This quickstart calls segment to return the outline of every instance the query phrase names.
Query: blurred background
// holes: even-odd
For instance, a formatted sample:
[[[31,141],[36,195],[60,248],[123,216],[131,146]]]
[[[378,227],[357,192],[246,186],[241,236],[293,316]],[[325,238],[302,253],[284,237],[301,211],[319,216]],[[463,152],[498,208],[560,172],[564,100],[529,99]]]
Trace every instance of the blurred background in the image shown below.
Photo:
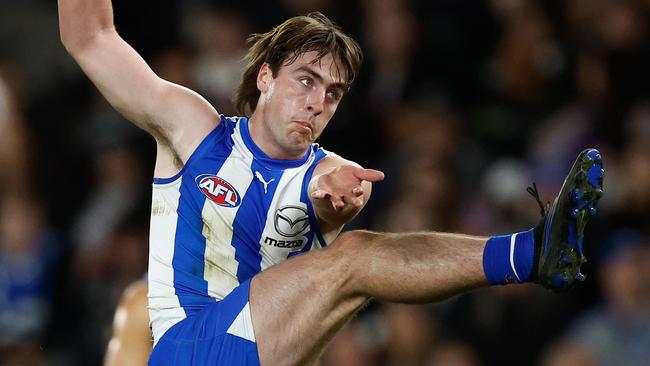
[[[369,167],[385,170],[388,179],[374,187],[373,198],[363,213],[348,228],[369,228],[382,231],[435,230],[487,235],[526,229],[539,220],[539,207],[524,189],[535,181],[545,202],[553,199],[577,153],[590,145],[603,153],[606,171],[605,194],[586,233],[587,281],[573,292],[557,295],[532,285],[489,288],[425,306],[373,303],[336,337],[323,356],[322,365],[440,366],[444,365],[650,365],[650,71],[650,1],[644,0],[418,0],[277,0],[255,1],[161,0],[113,1],[118,32],[145,57],[158,75],[196,90],[227,115],[235,113],[230,97],[239,79],[247,34],[264,31],[292,16],[320,9],[359,41],[366,55],[361,74],[319,142],[326,148]],[[147,266],[150,189],[155,150],[154,140],[113,112],[64,50],[58,37],[56,1],[46,0],[0,1],[0,365],[101,365],[117,301],[127,284],[144,276]]]

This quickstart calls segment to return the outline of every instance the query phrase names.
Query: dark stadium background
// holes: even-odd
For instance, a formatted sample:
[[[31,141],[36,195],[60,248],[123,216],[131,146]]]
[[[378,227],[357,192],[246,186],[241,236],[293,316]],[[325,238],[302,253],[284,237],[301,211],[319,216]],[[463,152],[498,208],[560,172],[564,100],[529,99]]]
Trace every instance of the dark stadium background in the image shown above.
[[[528,285],[484,289],[429,306],[371,304],[335,339],[323,357],[322,365],[650,365],[650,71],[650,2],[641,0],[496,0],[488,1],[326,0],[210,1],[204,0],[114,1],[118,32],[142,54],[159,75],[197,90],[225,114],[235,113],[229,98],[237,80],[247,33],[265,31],[290,16],[320,9],[360,41],[366,56],[360,76],[320,141],[326,149],[388,174],[385,182],[375,185],[371,204],[348,228],[368,228],[381,231],[436,230],[488,235],[524,229],[537,223],[540,208],[524,189],[535,181],[545,202],[553,198],[577,152],[591,145],[604,153],[606,194],[586,234],[587,282],[572,292],[559,295]],[[123,120],[104,101],[59,43],[55,0],[0,1],[0,365],[101,365],[115,306],[123,289],[146,272],[148,215],[155,146],[152,139]]]

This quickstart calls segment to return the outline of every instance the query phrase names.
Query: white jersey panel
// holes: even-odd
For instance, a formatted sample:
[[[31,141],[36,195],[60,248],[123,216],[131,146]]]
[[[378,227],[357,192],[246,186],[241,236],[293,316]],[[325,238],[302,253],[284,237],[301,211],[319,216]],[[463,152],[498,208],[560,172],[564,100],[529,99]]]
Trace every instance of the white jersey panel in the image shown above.
[[[177,212],[180,195],[179,188],[182,178],[168,185],[154,185],[152,200],[152,209],[150,237],[150,256],[148,274],[148,286],[149,312],[150,322],[154,336],[154,344],[173,325],[186,317],[185,311],[181,307],[173,285],[173,274],[172,261],[174,253],[174,243],[178,216]]]
[[[278,186],[267,214],[266,224],[260,239],[260,252],[262,256],[261,270],[263,270],[286,259],[290,253],[301,250],[307,243],[307,238],[303,234],[310,229],[307,204],[300,201],[305,171],[303,167],[287,169],[278,183]],[[309,163],[314,159],[312,155]]]

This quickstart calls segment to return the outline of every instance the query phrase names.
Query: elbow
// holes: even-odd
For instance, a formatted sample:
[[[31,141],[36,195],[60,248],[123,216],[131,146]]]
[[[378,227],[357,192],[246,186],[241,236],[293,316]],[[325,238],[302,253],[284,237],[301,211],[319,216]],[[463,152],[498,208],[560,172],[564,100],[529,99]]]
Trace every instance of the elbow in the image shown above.
[[[98,43],[102,39],[101,35],[107,31],[87,32],[88,33],[80,32],[66,32],[63,28],[60,32],[60,39],[62,44],[68,53],[74,57],[76,55]]]
[[[83,44],[87,42],[84,38],[88,38],[86,36],[82,36],[73,32],[67,31],[64,29],[60,29],[60,40],[62,44],[68,53],[72,55],[79,49],[83,48]]]
[[[86,47],[91,43],[92,37],[85,35],[83,36],[67,34],[63,30],[60,34],[60,39],[62,44],[68,53],[73,56],[78,53]]]
[[[74,43],[72,39],[69,38],[71,37],[65,36],[62,32],[60,35],[60,39],[61,43],[64,47],[68,53],[72,54],[72,52],[74,48]]]
[[[76,27],[74,25],[68,24],[62,21],[59,25],[59,37],[61,42],[65,49],[69,52],[75,48],[80,42],[80,40],[86,32],[82,32]]]

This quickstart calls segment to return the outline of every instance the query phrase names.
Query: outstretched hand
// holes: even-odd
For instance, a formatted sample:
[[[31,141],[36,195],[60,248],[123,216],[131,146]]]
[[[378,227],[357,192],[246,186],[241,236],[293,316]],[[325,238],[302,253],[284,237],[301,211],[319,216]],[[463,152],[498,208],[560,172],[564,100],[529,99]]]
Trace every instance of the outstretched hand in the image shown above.
[[[363,181],[372,182],[376,182],[384,180],[384,173],[380,171],[372,169],[366,169],[352,165],[342,165],[325,174],[321,175],[318,179],[316,188],[311,194],[311,198],[319,200],[329,199],[332,206],[335,211],[341,211],[346,205],[351,205],[357,208],[363,207],[364,201],[364,189],[362,185]]]

